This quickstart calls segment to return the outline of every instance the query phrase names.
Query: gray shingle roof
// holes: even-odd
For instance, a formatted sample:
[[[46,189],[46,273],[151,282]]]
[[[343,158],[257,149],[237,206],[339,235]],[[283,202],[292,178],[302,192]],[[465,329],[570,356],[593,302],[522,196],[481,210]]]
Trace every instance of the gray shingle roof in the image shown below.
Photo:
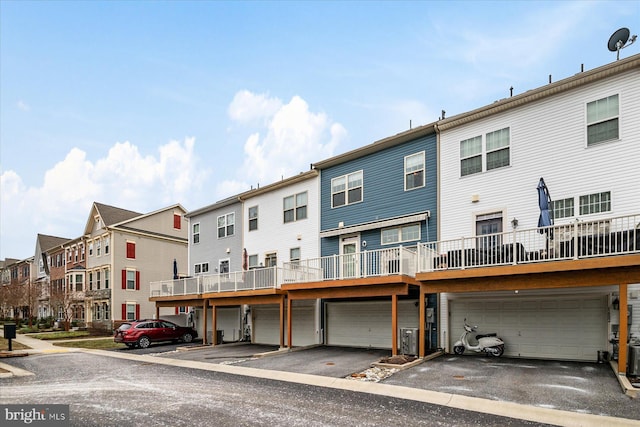
[[[132,211],[94,202],[94,204],[102,220],[106,226],[110,226],[142,215],[144,214]]]

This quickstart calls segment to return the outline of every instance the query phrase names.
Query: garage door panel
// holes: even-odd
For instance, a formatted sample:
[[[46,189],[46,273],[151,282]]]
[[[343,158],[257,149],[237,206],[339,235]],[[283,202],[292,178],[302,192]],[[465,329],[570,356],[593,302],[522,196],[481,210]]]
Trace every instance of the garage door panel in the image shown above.
[[[339,346],[383,348],[391,348],[392,333],[391,328],[391,301],[362,301],[358,302],[327,302],[326,311],[327,344]],[[398,328],[411,327],[418,327],[419,321],[419,308],[415,305],[415,301],[398,301]]]
[[[519,297],[519,300],[497,300],[485,301],[460,299],[450,301],[450,346],[457,340],[462,332],[462,324],[465,317],[470,325],[478,325],[481,332],[495,332],[505,340],[505,356],[533,357],[574,360],[595,360],[598,352],[607,346],[607,311],[605,296],[586,296],[584,297],[561,297],[549,299]]]

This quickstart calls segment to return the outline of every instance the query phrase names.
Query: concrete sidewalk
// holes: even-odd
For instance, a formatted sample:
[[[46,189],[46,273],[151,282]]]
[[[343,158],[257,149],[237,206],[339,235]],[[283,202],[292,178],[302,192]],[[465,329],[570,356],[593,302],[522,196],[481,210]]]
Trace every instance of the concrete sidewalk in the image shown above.
[[[162,357],[155,355],[142,355],[124,351],[114,351],[62,348],[56,347],[51,343],[20,335],[19,342],[33,347],[33,350],[25,350],[31,353],[84,352],[101,356],[185,368],[196,369],[306,385],[373,394],[484,413],[541,423],[564,426],[640,426],[640,420],[583,413],[498,400],[423,389],[415,386],[407,386],[410,381],[402,385],[394,385],[386,383],[367,382],[305,373],[269,369],[265,366],[260,368],[213,363],[209,360],[193,360],[194,355],[200,351],[190,351],[192,360],[179,359],[167,354]],[[0,363],[0,367],[11,370],[12,366]],[[15,372],[15,376],[30,374],[25,372]],[[300,352],[299,357],[305,358],[304,352]],[[636,406],[631,405],[631,411]]]

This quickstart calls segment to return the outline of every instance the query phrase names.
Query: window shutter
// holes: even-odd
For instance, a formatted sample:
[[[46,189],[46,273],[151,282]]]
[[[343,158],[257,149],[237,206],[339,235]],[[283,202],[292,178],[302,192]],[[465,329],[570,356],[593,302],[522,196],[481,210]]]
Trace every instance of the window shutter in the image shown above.
[[[136,271],[135,280],[136,281],[135,286],[136,290],[140,290],[140,272],[138,271]]]
[[[127,311],[126,304],[122,304],[122,318],[123,320],[127,320],[126,311]]]
[[[175,315],[178,315],[179,313],[179,308],[177,307],[175,307]]]
[[[140,305],[138,304],[136,304],[135,311],[136,319],[140,319]]]
[[[127,287],[127,274],[126,270],[123,269],[122,272],[122,289],[126,289]]]
[[[134,259],[136,258],[135,249],[135,242],[126,242],[126,257],[130,259]]]
[[[174,214],[174,228],[177,229],[181,229],[181,216],[177,214]]]

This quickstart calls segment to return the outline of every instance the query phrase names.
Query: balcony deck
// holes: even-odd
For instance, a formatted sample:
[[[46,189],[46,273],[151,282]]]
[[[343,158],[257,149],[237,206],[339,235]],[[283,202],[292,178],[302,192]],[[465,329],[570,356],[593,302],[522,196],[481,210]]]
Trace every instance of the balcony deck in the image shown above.
[[[406,286],[426,284],[435,292],[446,292],[454,281],[466,280],[468,288],[490,290],[497,283],[512,280],[520,287],[525,277],[537,276],[537,286],[565,287],[580,274],[580,280],[600,284],[605,281],[640,280],[640,214],[589,221],[578,221],[567,224],[456,239],[424,243],[411,247],[403,246],[302,260],[279,267],[263,268],[237,272],[205,275],[151,283],[151,300],[173,299],[180,297],[213,298],[293,292],[310,297],[321,297],[329,291],[340,297],[355,296],[358,292],[347,290],[360,287],[371,289],[365,294],[406,294]],[[381,286],[398,288],[376,291],[372,289]],[[539,284],[541,276],[548,276],[546,285]]]

